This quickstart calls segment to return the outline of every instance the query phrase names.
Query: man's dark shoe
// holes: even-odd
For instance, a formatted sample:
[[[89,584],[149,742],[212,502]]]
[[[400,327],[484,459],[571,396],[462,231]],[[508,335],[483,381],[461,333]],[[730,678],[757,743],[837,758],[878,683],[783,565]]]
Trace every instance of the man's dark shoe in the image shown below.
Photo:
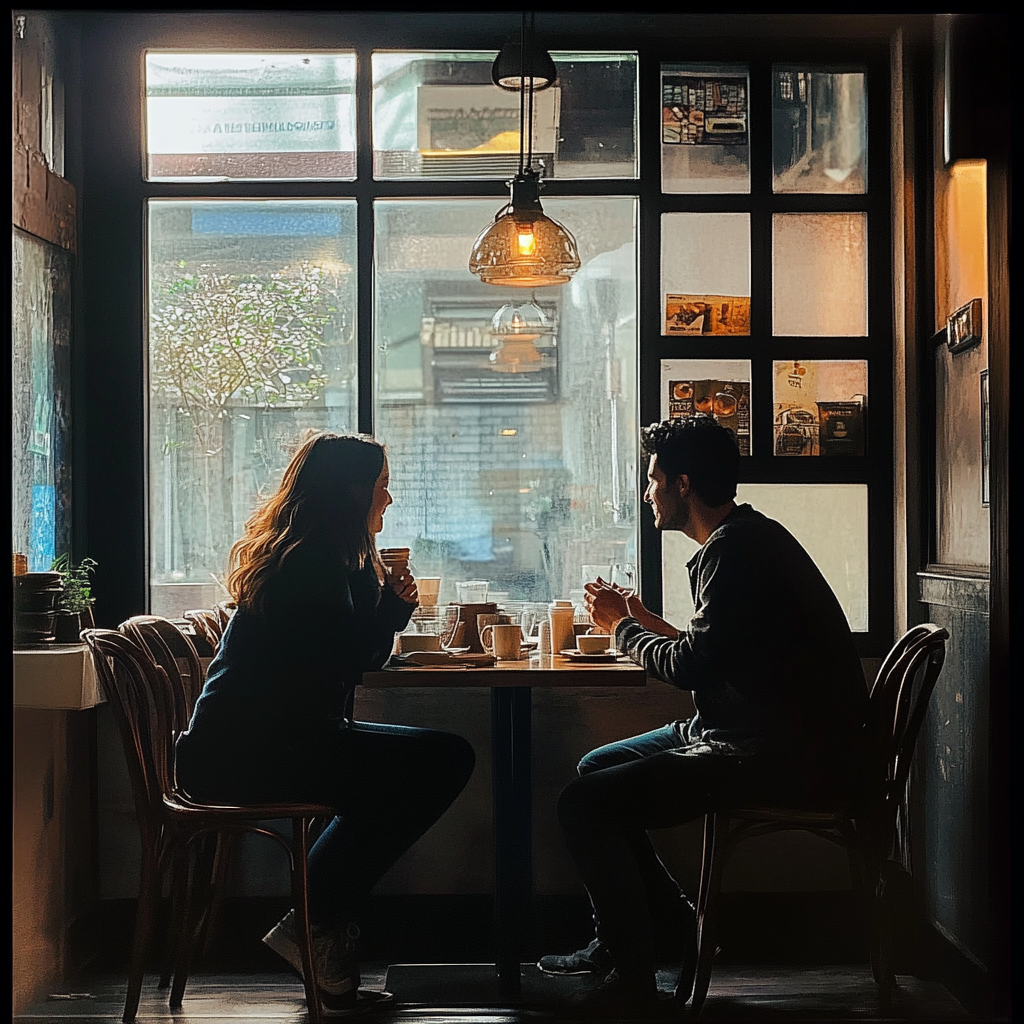
[[[613,968],[598,986],[572,1000],[569,1006],[570,1014],[589,1020],[608,1018],[645,1018],[667,1016],[675,1012],[676,1004],[671,994],[659,992],[653,970],[642,974],[625,976]]]
[[[567,955],[546,955],[540,958],[537,965],[540,970],[546,973],[561,975],[577,975],[597,973],[606,975],[613,967],[612,957],[607,947],[596,937],[587,947]]]

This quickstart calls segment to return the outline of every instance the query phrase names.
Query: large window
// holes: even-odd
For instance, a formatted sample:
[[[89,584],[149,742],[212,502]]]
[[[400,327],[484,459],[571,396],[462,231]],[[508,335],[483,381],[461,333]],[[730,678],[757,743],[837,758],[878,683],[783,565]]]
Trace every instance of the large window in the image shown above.
[[[518,160],[518,99],[490,84],[491,53],[387,53],[372,56],[374,180],[436,179],[437,198],[402,197],[400,186],[335,200],[287,198],[289,179],[353,177],[354,60],[351,54],[147,54],[148,177],[158,183],[207,178],[207,198],[151,198],[148,205],[150,590],[152,610],[166,615],[221,599],[229,551],[262,494],[273,487],[305,428],[370,431],[389,446],[395,498],[381,542],[408,544],[418,574],[441,576],[441,602],[456,599],[456,581],[486,580],[492,599],[525,603],[580,596],[588,565],[634,573],[637,560],[637,62],[634,54],[558,54],[559,84],[539,97],[534,125],[535,157],[545,178],[620,178],[616,195],[545,196],[546,209],[578,238],[582,267],[569,285],[524,293],[482,284],[467,270],[472,243],[503,200],[465,196],[461,182],[491,178],[500,190]],[[538,314],[538,335],[524,342],[502,340],[491,325],[496,313],[509,302]],[[260,199],[224,198],[213,179],[262,180]],[[372,295],[372,345],[359,371],[357,333],[366,295]],[[360,229],[372,235],[373,264],[359,264]]]
[[[888,647],[890,634],[891,340],[887,166],[885,54],[869,45],[792,43],[773,63],[733,40],[722,60],[662,62],[644,51],[553,52],[559,80],[537,96],[532,126],[533,158],[544,182],[543,205],[578,241],[582,265],[569,284],[527,291],[482,284],[467,268],[474,240],[504,203],[519,153],[518,96],[490,84],[492,51],[407,49],[350,38],[349,49],[218,54],[150,51],[145,59],[148,212],[150,589],[153,610],[167,614],[220,599],[229,549],[307,427],[372,433],[390,447],[394,502],[381,543],[408,545],[419,574],[442,577],[440,601],[455,600],[457,581],[482,580],[501,602],[580,598],[584,580],[599,570],[639,582],[646,603],[681,623],[688,611],[685,538],[656,534],[639,501],[645,470],[636,443],[639,420],[710,412],[736,434],[743,456],[740,496],[782,521],[806,545],[837,593],[866,655]],[[530,341],[511,343],[491,321],[510,302],[538,321]]]

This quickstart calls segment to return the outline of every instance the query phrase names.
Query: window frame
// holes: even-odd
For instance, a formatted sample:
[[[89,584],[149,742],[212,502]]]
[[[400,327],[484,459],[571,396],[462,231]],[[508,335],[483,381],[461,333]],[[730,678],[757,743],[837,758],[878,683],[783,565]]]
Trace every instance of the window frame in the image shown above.
[[[900,20],[893,16],[772,16],[735,17],[608,14],[581,25],[578,14],[555,12],[538,18],[538,30],[549,50],[634,51],[638,57],[639,179],[552,179],[545,183],[545,196],[627,195],[639,198],[639,422],[660,419],[660,366],[662,358],[750,358],[755,451],[741,466],[741,483],[855,482],[869,486],[869,630],[856,636],[861,656],[878,657],[891,645],[893,616],[892,296],[889,41]],[[187,17],[162,14],[90,19],[85,30],[83,140],[87,183],[98,187],[84,221],[91,258],[83,261],[84,325],[90,337],[106,339],[106,348],[92,357],[86,381],[94,411],[88,459],[90,544],[114,587],[106,618],[125,617],[148,605],[147,428],[145,353],[139,344],[149,294],[144,272],[146,201],[151,198],[353,198],[357,200],[357,290],[358,428],[373,428],[373,201],[379,198],[464,196],[503,199],[508,193],[502,180],[377,180],[372,177],[372,52],[390,50],[496,50],[519,18],[483,12],[466,19],[411,13],[224,14],[191,11]],[[145,51],[355,50],[356,56],[356,177],[354,181],[147,182],[143,142]],[[770,337],[770,257],[772,212],[865,209],[869,214],[868,337],[863,339],[777,339]],[[865,70],[868,76],[869,192],[861,196],[771,193],[771,69],[774,64]],[[661,65],[683,61],[694,52],[716,62],[748,64],[751,87],[751,193],[684,195],[661,193],[660,132]],[[713,341],[663,337],[660,291],[660,219],[663,211],[750,211],[751,217],[752,337]],[[869,359],[869,454],[863,459],[779,459],[763,453],[771,437],[771,361],[795,357]],[[640,514],[639,563],[643,599],[654,611],[661,607],[661,541],[648,515]],[[109,456],[128,437],[135,455],[122,461]],[[637,501],[643,489],[643,467],[638,467]]]

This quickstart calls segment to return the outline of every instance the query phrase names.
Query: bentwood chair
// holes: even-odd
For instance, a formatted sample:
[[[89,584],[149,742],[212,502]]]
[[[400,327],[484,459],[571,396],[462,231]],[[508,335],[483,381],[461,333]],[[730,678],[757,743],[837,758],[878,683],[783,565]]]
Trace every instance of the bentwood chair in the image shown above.
[[[227,618],[222,616],[218,610],[210,609],[192,609],[184,612],[182,617],[192,625],[195,630],[214,653],[218,649]]]
[[[214,805],[198,802],[176,789],[173,766],[174,740],[185,724],[168,672],[151,655],[145,643],[118,631],[95,629],[82,632],[120,731],[130,774],[141,841],[140,888],[123,1021],[132,1022],[137,1015],[152,924],[161,895],[162,872],[174,861],[187,866],[186,858],[198,837],[249,832],[269,836],[286,851],[290,864],[297,933],[300,937],[306,998],[310,1022],[321,1024],[322,1012],[317,992],[308,913],[307,859],[310,821],[333,813],[329,806],[316,804]],[[180,1009],[186,985],[192,941],[196,932],[190,907],[193,885],[185,884],[184,926],[179,929],[170,1002],[171,1010]],[[291,837],[268,826],[267,821],[291,819]],[[205,872],[192,872],[202,880]]]
[[[891,917],[885,890],[895,842],[897,814],[905,792],[914,748],[933,690],[944,661],[948,631],[931,623],[913,627],[897,642],[882,663],[869,694],[867,722],[871,776],[866,796],[844,805],[809,809],[777,806],[719,808],[705,817],[703,865],[698,900],[698,958],[691,999],[690,1016],[698,1015],[707,997],[716,942],[718,901],[724,864],[738,844],[747,838],[791,830],[807,831],[845,848],[849,859],[852,883],[867,911],[871,948],[871,965],[883,1009],[888,1006],[895,983]],[[688,993],[678,992],[676,997],[684,1002]]]

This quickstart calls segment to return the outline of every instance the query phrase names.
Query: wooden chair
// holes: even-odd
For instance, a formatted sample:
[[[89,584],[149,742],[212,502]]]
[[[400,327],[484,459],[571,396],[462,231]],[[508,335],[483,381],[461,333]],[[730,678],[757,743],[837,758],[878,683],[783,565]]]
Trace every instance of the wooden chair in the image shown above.
[[[219,645],[227,619],[222,617],[218,611],[210,609],[194,609],[183,612],[182,617],[189,622],[211,649],[215,653]]]
[[[322,1024],[322,1011],[317,992],[308,913],[307,863],[310,821],[333,813],[331,808],[321,804],[209,805],[194,801],[175,787],[173,766],[174,742],[186,721],[179,717],[181,705],[167,671],[151,655],[146,644],[119,631],[94,629],[82,634],[91,651],[102,686],[116,718],[128,763],[141,841],[140,888],[123,1021],[134,1021],[138,1010],[152,924],[161,895],[162,873],[173,860],[183,869],[194,840],[209,835],[251,832],[275,839],[289,857],[297,932],[300,937],[307,1006],[311,1023]],[[171,1010],[180,1009],[188,974],[190,948],[194,937],[186,892],[184,926],[179,931],[170,998]],[[292,832],[290,837],[267,826],[268,821],[291,819]]]
[[[867,912],[871,938],[871,965],[883,1007],[888,1005],[895,982],[892,955],[892,928],[885,896],[886,866],[893,852],[898,808],[905,792],[914,746],[944,659],[948,632],[932,623],[913,627],[896,644],[882,663],[868,697],[868,723],[872,778],[868,796],[857,804],[809,809],[776,806],[719,808],[705,816],[703,865],[698,900],[698,958],[691,999],[690,1016],[698,1015],[707,996],[716,941],[717,908],[724,864],[737,845],[746,838],[791,830],[808,831],[847,850],[854,889],[859,891]],[[684,1001],[688,993],[678,992],[676,997]]]

